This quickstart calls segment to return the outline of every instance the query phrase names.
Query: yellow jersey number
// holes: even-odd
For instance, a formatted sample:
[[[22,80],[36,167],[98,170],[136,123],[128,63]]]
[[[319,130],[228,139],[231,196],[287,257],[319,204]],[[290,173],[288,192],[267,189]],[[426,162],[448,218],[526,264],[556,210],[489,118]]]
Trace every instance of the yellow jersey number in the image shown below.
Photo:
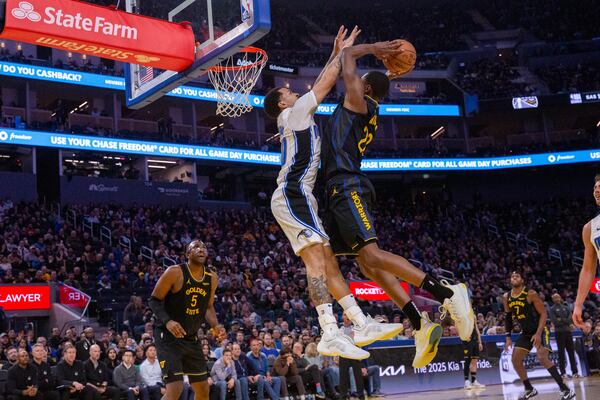
[[[358,149],[363,157],[369,144],[373,141],[375,133],[377,129],[377,115],[374,115],[364,129],[365,137],[361,139],[358,143]]]
[[[197,299],[198,295],[193,295],[191,299],[190,306],[191,307],[196,307],[197,303]]]

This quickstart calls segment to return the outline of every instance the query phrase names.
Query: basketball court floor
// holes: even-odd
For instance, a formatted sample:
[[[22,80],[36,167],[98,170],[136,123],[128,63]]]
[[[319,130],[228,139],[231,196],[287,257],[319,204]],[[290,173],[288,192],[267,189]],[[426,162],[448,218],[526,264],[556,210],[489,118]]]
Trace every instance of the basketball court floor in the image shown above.
[[[492,385],[481,391],[450,390],[438,391],[422,392],[411,394],[389,395],[384,398],[387,400],[460,400],[464,399],[501,400],[517,400],[523,389],[521,385]],[[575,390],[577,395],[577,400],[600,400],[600,376],[568,380],[567,385]],[[538,380],[531,382],[540,394],[533,399],[540,400],[559,400],[559,393],[556,384],[551,380]]]

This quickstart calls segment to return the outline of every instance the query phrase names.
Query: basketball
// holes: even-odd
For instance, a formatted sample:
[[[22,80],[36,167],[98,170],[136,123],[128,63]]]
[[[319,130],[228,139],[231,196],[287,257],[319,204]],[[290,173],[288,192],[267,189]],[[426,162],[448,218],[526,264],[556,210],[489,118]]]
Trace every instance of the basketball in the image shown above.
[[[402,40],[402,43],[399,49],[399,52],[382,60],[392,77],[398,77],[408,73],[414,69],[416,62],[416,51],[414,46],[409,41]]]

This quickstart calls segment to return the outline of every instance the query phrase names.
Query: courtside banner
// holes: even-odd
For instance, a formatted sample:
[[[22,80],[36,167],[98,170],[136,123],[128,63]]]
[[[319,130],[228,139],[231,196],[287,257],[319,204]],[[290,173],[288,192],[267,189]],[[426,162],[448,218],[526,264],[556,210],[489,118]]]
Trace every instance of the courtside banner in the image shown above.
[[[125,62],[174,71],[182,71],[191,65],[194,60],[194,37],[191,27],[186,24],[179,24],[120,11],[113,7],[108,8],[71,0],[6,0],[4,28],[0,36],[2,38],[79,53]]]
[[[383,289],[378,285],[374,282],[368,281],[351,281],[349,285],[351,291],[354,296],[361,299],[372,301],[391,301],[391,299]],[[409,291],[408,282],[400,282],[401,287],[408,293]]]
[[[50,309],[51,301],[51,297],[50,286],[40,285],[0,285],[0,307],[3,307],[5,311],[26,310],[31,310]]]
[[[595,279],[590,289],[592,293],[600,294],[600,278],[595,278]]]

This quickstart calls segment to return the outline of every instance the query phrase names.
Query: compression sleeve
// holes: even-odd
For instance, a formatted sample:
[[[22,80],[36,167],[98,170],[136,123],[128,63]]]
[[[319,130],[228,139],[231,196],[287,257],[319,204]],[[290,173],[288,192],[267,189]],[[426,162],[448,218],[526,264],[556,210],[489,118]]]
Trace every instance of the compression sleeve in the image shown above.
[[[513,328],[513,324],[512,313],[513,312],[509,311],[507,313],[506,311],[505,322],[505,326],[506,334],[507,336],[511,335]]]
[[[164,300],[160,300],[152,295],[149,300],[149,305],[155,316],[158,321],[165,325],[171,319],[169,315],[166,310]]]

